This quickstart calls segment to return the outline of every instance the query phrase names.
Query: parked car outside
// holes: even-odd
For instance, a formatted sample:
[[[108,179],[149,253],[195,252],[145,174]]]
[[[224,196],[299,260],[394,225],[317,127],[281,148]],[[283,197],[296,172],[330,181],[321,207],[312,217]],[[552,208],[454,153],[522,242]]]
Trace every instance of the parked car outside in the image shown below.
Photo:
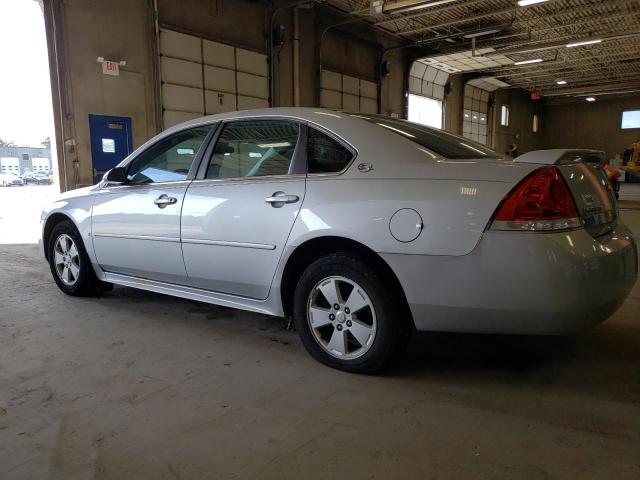
[[[16,175],[8,173],[0,173],[0,185],[4,187],[13,186],[23,186],[23,180]]]
[[[380,370],[404,348],[413,330],[522,334],[562,334],[576,332],[605,320],[620,306],[636,281],[638,266],[636,240],[618,216],[612,189],[601,169],[580,159],[586,150],[533,151],[512,160],[470,140],[410,122],[385,117],[315,109],[289,108],[225,113],[180,124],[150,140],[106,174],[100,184],[65,193],[42,212],[42,247],[57,286],[66,294],[84,296],[116,284],[272,315],[291,316],[305,347],[314,358],[334,368],[366,374]]]
[[[31,172],[27,172],[21,177],[25,184],[47,185],[51,183],[48,175],[38,172],[33,173]]]

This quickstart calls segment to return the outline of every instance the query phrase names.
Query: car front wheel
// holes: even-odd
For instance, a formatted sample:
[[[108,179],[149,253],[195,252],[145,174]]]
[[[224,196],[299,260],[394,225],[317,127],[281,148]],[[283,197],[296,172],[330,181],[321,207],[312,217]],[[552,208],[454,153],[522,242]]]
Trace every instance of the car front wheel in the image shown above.
[[[48,249],[48,257],[51,271],[57,285],[64,293],[74,296],[89,296],[100,290],[108,290],[111,284],[99,281],[94,272],[80,235],[72,221],[64,221],[57,224],[51,232]]]
[[[303,274],[294,294],[294,322],[305,347],[315,359],[333,368],[355,373],[374,373],[385,367],[406,344],[407,334],[401,327],[405,310],[381,274],[356,255],[349,253],[334,253],[312,263]]]

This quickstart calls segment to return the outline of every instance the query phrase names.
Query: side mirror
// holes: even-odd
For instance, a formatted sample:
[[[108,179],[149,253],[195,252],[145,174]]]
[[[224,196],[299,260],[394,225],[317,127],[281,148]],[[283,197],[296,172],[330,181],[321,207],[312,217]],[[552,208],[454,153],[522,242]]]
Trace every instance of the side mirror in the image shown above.
[[[114,167],[114,168],[106,172],[103,177],[103,183],[109,185],[118,185],[123,184],[127,182],[126,169],[122,167]]]

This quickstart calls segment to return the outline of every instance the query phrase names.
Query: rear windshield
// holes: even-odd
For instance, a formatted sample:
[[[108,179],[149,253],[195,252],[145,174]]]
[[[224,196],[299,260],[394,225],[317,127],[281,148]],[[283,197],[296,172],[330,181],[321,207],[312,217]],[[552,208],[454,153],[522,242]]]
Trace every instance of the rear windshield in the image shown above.
[[[443,131],[412,122],[392,118],[384,116],[368,115],[354,115],[367,121],[376,124],[408,139],[431,151],[449,159],[457,159],[502,158],[497,153],[480,144],[467,139],[443,132]]]

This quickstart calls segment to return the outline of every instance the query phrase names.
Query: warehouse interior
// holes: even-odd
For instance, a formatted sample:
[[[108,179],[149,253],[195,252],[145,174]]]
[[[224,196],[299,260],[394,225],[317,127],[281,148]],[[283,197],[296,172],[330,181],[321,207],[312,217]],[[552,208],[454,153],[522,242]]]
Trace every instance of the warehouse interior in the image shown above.
[[[406,355],[380,376],[356,376],[326,368],[309,358],[284,319],[124,288],[90,300],[66,297],[55,289],[48,267],[33,244],[0,244],[2,299],[0,318],[0,478],[98,478],[175,479],[198,478],[525,478],[640,478],[640,288],[637,284],[623,306],[607,323],[573,337],[523,337],[434,333],[415,335]],[[41,5],[46,31],[55,131],[53,157],[60,192],[97,184],[106,172],[155,135],[184,121],[223,112],[268,107],[311,107],[407,119],[456,134],[512,157],[540,149],[583,148],[604,151],[606,160],[621,171],[620,213],[637,237],[640,233],[640,173],[633,175],[633,158],[640,160],[640,0],[34,0]]]
[[[52,75],[59,168],[62,190],[94,183],[88,114],[129,118],[131,126],[129,151],[164,129],[190,118],[233,110],[271,106],[318,106],[361,113],[378,113],[405,118],[418,114],[409,110],[410,96],[433,99],[444,129],[482,143],[503,154],[515,143],[519,153],[545,148],[591,148],[605,151],[609,159],[619,158],[637,139],[637,130],[620,128],[622,113],[640,109],[638,67],[640,40],[638,4],[632,0],[519,2],[500,0],[425,2],[405,1],[387,2],[351,1],[291,2],[176,0],[91,2],[44,2]],[[118,63],[116,72],[105,71],[104,66]]]

